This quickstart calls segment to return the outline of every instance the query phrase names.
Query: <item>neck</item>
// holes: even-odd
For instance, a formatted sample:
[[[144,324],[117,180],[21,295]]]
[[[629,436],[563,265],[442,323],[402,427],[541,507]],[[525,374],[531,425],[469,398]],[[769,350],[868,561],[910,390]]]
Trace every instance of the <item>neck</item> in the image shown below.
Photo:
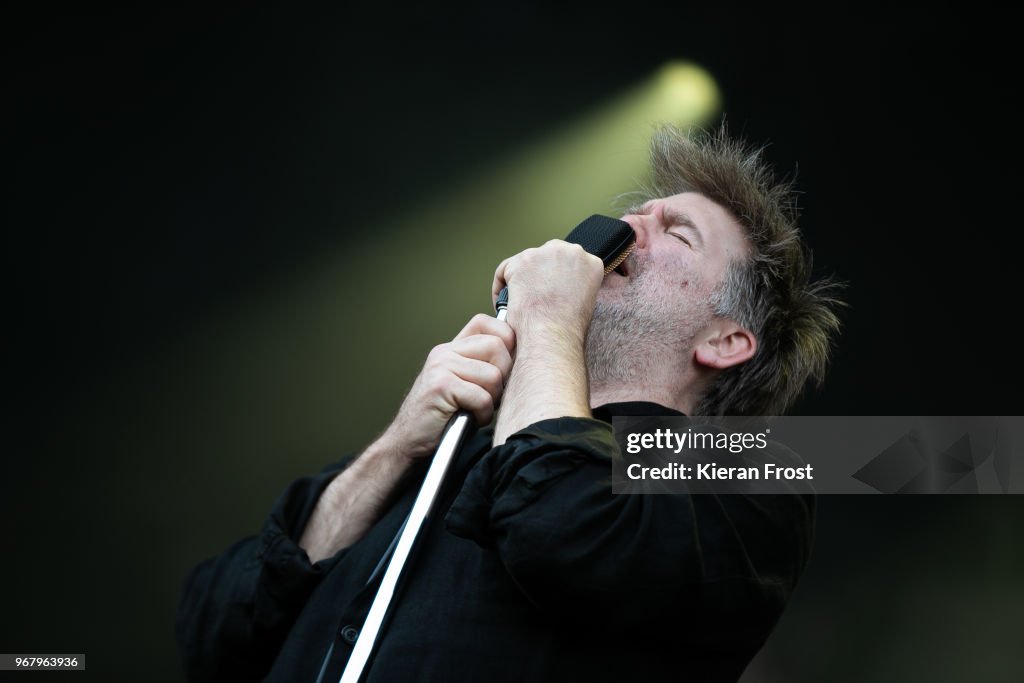
[[[699,398],[699,393],[686,390],[686,383],[674,386],[654,381],[632,381],[628,383],[592,383],[590,387],[590,404],[592,408],[611,403],[635,401],[653,402],[679,411],[686,415],[692,415]]]
[[[596,407],[610,402],[649,401],[692,415],[704,390],[711,378],[707,369],[697,364],[693,353],[694,333],[688,328],[684,329],[641,307],[599,302],[592,318],[586,341],[585,352],[591,406]]]
[[[664,393],[653,391],[647,388],[639,390],[633,387],[609,387],[605,388],[591,388],[591,408],[595,408],[606,404],[613,403],[640,401],[656,403],[663,406],[676,409],[685,414],[690,414],[688,408],[674,399],[668,391]]]

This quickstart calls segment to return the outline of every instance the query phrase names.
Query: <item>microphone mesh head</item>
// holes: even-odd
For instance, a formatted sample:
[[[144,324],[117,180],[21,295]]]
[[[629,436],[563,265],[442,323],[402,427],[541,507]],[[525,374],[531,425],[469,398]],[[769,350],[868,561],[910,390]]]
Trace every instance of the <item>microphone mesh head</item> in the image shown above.
[[[602,258],[606,274],[619,265],[635,247],[635,233],[629,224],[617,219],[595,214],[586,219],[570,232],[565,241],[581,245],[589,253]]]

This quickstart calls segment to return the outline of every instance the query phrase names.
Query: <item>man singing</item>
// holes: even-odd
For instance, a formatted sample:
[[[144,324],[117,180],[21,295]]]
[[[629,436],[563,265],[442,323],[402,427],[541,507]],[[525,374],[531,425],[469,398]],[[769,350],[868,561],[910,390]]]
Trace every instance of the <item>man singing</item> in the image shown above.
[[[496,271],[492,290],[510,289],[507,322],[479,314],[450,342],[433,348],[392,423],[362,453],[293,483],[278,500],[260,534],[242,541],[193,570],[186,582],[176,625],[188,677],[195,681],[336,681],[351,652],[382,575],[378,566],[411,506],[430,456],[451,416],[464,409],[481,425],[457,454],[364,679],[369,682],[548,681],[735,681],[767,638],[806,563],[813,531],[813,500],[800,495],[613,495],[610,486],[612,457],[619,455],[610,420],[617,415],[777,415],[785,411],[809,380],[821,380],[838,323],[830,283],[810,281],[809,258],[794,222],[789,186],[777,182],[758,154],[721,132],[693,137],[666,126],[652,140],[652,180],[643,200],[622,218],[636,231],[636,249],[616,271],[603,278],[602,262],[578,246],[555,240],[504,260]]]

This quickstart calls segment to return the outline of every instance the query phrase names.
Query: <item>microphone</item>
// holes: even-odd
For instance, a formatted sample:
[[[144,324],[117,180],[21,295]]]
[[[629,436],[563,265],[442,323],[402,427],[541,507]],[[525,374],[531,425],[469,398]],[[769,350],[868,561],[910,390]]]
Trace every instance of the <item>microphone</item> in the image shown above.
[[[631,226],[626,222],[595,213],[583,221],[567,235],[564,241],[580,245],[589,253],[602,259],[606,275],[620,265],[635,248],[636,236]],[[508,302],[508,287],[501,290],[495,304],[497,316],[500,320],[504,320]]]

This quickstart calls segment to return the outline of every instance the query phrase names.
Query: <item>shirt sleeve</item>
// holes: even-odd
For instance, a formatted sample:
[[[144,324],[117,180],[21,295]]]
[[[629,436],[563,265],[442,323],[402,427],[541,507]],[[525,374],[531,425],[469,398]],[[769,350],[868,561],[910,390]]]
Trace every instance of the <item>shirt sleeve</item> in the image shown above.
[[[346,551],[342,550],[333,557],[312,564],[298,542],[322,492],[348,461],[327,468],[317,475],[296,480],[279,497],[259,534],[237,542],[220,555],[196,566],[185,580],[176,616],[176,635],[188,681],[257,681],[263,678],[275,659],[292,625],[316,586]]]
[[[510,575],[527,597],[544,611],[567,619],[598,620],[612,629],[630,630],[670,614],[700,614],[701,631],[694,637],[715,639],[715,629],[748,630],[752,639],[763,639],[780,612],[806,562],[813,534],[813,497],[797,495],[684,494],[668,495],[617,495],[611,493],[612,457],[619,453],[611,426],[598,420],[568,417],[541,421],[511,436],[506,443],[488,452],[472,469],[445,517],[449,531],[497,552]]]

